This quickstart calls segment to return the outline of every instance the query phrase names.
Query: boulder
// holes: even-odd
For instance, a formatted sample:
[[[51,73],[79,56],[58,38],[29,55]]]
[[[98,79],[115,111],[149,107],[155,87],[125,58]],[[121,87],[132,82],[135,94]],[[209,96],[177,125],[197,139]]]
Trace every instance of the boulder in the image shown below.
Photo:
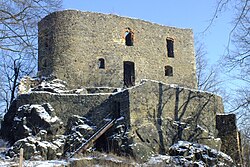
[[[23,139],[21,139],[15,142],[9,149],[6,154],[6,156],[12,157],[17,156],[19,155],[20,149],[21,148],[23,148],[24,152],[24,158],[26,159],[30,159],[34,157],[39,155],[44,160],[48,160],[57,159],[61,157],[63,153],[63,149],[65,141],[63,136],[59,137],[55,140],[51,141],[41,141],[40,138],[38,138],[34,136],[30,136]]]
[[[205,145],[195,143],[191,143],[186,141],[177,141],[179,142],[175,144],[169,148],[169,154],[174,160],[174,161],[180,165],[195,166],[193,165],[208,166],[233,166],[234,163],[231,157],[221,152],[211,148]]]
[[[18,111],[14,117],[12,123],[12,129],[14,141],[33,135],[37,135],[41,130],[45,130],[47,131],[47,135],[56,135],[58,130],[62,128],[62,123],[58,117],[56,116],[50,116],[53,115],[53,109],[47,102],[46,104],[40,105],[24,105],[18,108]]]

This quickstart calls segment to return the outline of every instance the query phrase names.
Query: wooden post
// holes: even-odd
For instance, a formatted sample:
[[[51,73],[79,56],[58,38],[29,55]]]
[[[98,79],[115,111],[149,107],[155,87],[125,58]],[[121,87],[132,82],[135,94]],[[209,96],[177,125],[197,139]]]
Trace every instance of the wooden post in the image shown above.
[[[19,167],[22,167],[23,161],[23,148],[21,148],[20,151],[20,155],[19,159],[20,157],[19,163]]]

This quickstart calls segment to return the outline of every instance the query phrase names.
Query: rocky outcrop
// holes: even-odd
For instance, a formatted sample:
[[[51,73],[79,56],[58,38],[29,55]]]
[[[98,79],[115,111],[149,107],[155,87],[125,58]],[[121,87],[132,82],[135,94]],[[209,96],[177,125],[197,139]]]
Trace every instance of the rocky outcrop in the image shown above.
[[[123,160],[121,161],[114,158],[111,160],[104,157],[92,158],[82,158],[70,162],[70,165],[74,164],[80,166],[84,164],[97,164],[101,166],[109,164],[113,166],[167,166],[229,166],[233,166],[234,164],[232,159],[223,153],[204,145],[191,143],[186,141],[179,141],[163,153],[166,155],[155,154],[151,151],[156,149],[157,140],[154,140],[154,127],[147,125],[143,125],[144,128],[139,128],[133,135],[126,126],[123,121],[122,117],[117,120],[113,129],[106,134],[107,141],[111,147],[112,145],[111,151],[123,156],[131,156],[135,159],[137,163],[132,161],[129,163]],[[53,112],[53,108],[48,104],[42,105],[25,105],[20,107],[13,120],[12,132],[17,134],[16,129],[19,129],[20,138],[14,138],[15,142],[9,149],[5,156],[12,157],[18,156],[20,148],[24,148],[24,159],[42,159],[47,160],[60,158],[64,155],[69,155],[77,149],[79,145],[85,142],[95,131],[97,127],[89,120],[87,118],[75,115],[69,118],[67,125],[65,126],[63,135],[59,135],[58,130],[60,123],[60,121]],[[179,126],[189,128],[189,126],[179,122],[172,122],[172,124],[177,125],[172,130],[180,128]],[[199,127],[197,127],[197,134],[207,135],[206,131]],[[186,133],[192,136],[196,135],[188,131],[183,131],[183,138],[187,137]],[[96,149],[102,150],[99,143],[105,140],[100,140],[96,142],[95,147],[100,147]],[[34,118],[33,123],[29,118],[31,113]],[[134,140],[136,137],[140,138],[141,141]],[[35,127],[30,126],[32,122]],[[141,162],[143,159],[144,163]]]
[[[35,157],[40,157],[45,160],[49,159],[57,159],[62,156],[66,153],[73,151],[92,134],[94,131],[95,126],[86,118],[74,115],[70,118],[65,129],[63,124],[53,111],[54,111],[50,104],[46,103],[42,105],[25,105],[21,106],[13,117],[11,122],[11,126],[8,127],[11,134],[8,139],[10,141],[14,144],[7,150],[6,156],[11,157],[18,156],[21,147],[24,149],[24,159],[31,159]]]
[[[148,162],[144,163],[143,167],[144,166],[163,166],[168,167],[172,166],[181,167],[198,166],[196,167],[204,166],[215,167],[236,166],[231,158],[227,155],[223,153],[209,147],[205,145],[192,143],[185,141],[179,141],[179,142],[171,146],[169,150],[169,154],[167,155],[156,155],[151,157]]]
[[[6,155],[12,157],[18,154],[20,148],[24,148],[24,158],[29,159],[33,156],[39,155],[46,159],[51,159],[58,158],[61,154],[63,146],[65,141],[65,137],[58,134],[62,133],[63,126],[61,125],[63,124],[60,120],[55,114],[53,109],[50,104],[46,103],[42,105],[29,105],[29,104],[19,107],[17,111],[13,117],[10,125],[8,128],[9,132],[12,134],[8,136],[8,140],[12,142],[12,147],[8,150]]]
[[[86,140],[96,131],[94,131],[96,128],[93,123],[86,118],[75,115],[74,115],[70,118],[69,119],[66,127],[66,131],[65,134],[67,137],[66,144],[65,142],[64,149],[64,153],[65,155],[69,155],[77,149],[82,145],[82,143],[86,142]]]
[[[181,165],[187,165],[191,166],[197,164],[195,165],[202,166],[235,166],[232,164],[234,164],[233,160],[227,155],[223,153],[204,145],[192,143],[185,141],[177,141],[179,142],[170,147],[169,151],[169,155],[179,160],[177,162]]]
[[[45,160],[57,159],[61,157],[63,152],[63,147],[66,139],[65,136],[57,136],[56,139],[55,139],[51,141],[41,140],[43,139],[36,136],[30,136],[25,138],[24,138],[17,141],[10,147],[6,154],[6,156],[11,157],[18,156],[21,147],[22,148],[24,149],[24,159],[32,159],[36,158],[40,159]]]
[[[49,103],[45,103],[41,105],[28,105],[30,104],[24,105],[19,107],[17,111],[13,110],[12,110],[8,112],[10,113],[5,115],[5,119],[3,123],[3,127],[1,130],[4,138],[6,139],[12,144],[16,141],[32,135],[34,136],[38,134],[41,130],[45,130],[48,136],[48,137],[52,137],[60,132],[63,127],[62,124],[63,124],[59,118],[55,115],[54,110]]]

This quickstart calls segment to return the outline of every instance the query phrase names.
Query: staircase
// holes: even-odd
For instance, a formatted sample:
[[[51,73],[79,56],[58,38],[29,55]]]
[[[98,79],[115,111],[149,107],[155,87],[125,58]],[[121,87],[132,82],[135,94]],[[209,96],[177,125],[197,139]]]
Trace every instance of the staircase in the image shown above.
[[[105,124],[98,130],[85,142],[74,152],[68,157],[71,158],[76,154],[81,153],[79,152],[83,152],[92,144],[103,134],[109,129],[113,126],[116,120],[117,119],[113,119],[111,120]]]

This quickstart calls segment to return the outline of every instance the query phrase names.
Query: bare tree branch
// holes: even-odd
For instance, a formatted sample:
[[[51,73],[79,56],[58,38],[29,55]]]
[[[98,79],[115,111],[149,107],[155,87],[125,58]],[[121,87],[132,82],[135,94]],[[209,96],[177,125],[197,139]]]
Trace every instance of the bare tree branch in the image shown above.
[[[204,45],[198,42],[196,42],[196,55],[195,53],[196,59],[196,70],[197,76],[198,88],[199,90],[208,91],[214,93],[220,93],[220,85],[221,85],[223,81],[221,80],[219,80],[219,70],[216,70],[216,68],[210,67],[207,62],[209,61],[204,57],[206,56],[206,52],[204,50]]]
[[[0,3],[0,70],[0,74],[1,78],[0,83],[0,110],[2,111],[4,105],[8,109],[10,102],[15,98],[16,94],[16,90],[20,80],[24,75],[28,75],[36,73],[37,49],[37,25],[38,21],[45,16],[50,13],[61,8],[62,0],[52,0],[54,1],[46,0],[2,0]]]

